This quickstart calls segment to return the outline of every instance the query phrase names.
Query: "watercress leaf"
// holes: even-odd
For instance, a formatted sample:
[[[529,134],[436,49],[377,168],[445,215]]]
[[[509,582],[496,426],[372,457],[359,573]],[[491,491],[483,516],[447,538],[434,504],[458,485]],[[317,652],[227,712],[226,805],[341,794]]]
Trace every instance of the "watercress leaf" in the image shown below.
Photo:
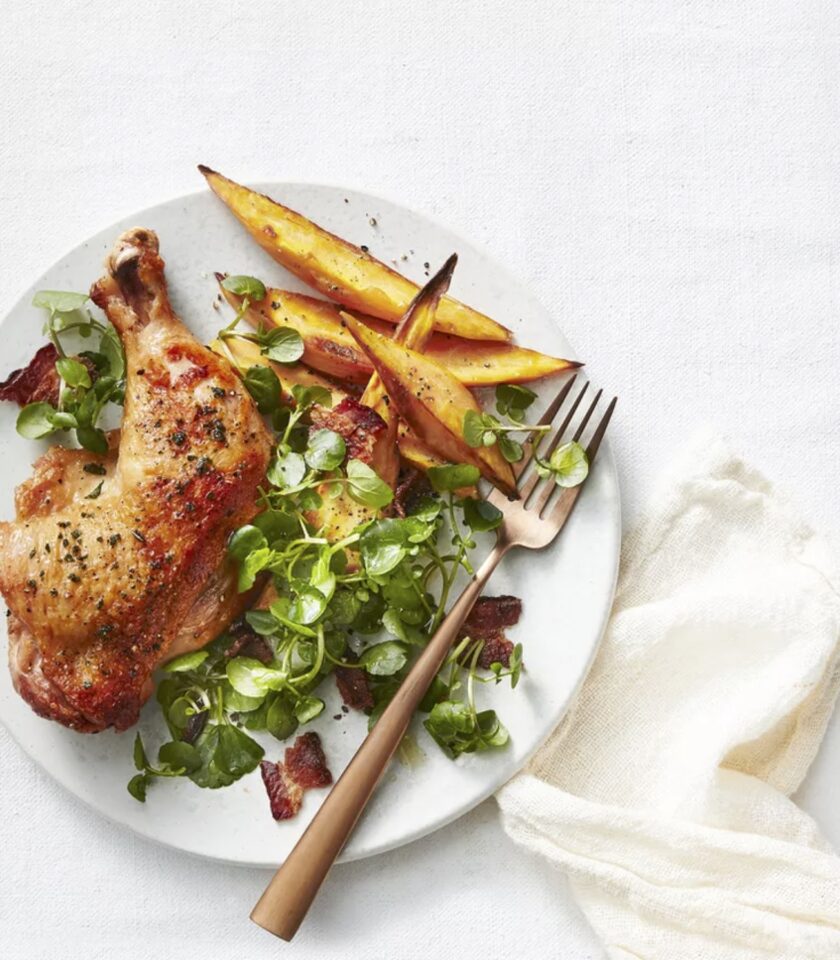
[[[213,757],[215,764],[224,772],[237,779],[255,769],[264,755],[264,749],[244,731],[230,724],[219,726],[218,741]]]
[[[17,417],[16,426],[17,432],[26,439],[37,439],[50,435],[58,429],[53,423],[52,418],[57,412],[51,404],[44,402],[29,403],[22,408]]]
[[[125,357],[121,342],[115,330],[110,328],[105,331],[100,339],[99,348],[99,353],[106,357],[108,362],[108,371],[115,380],[119,380],[125,375]]]
[[[253,519],[252,525],[261,531],[270,545],[277,541],[296,534],[300,529],[297,520],[293,514],[278,510],[267,509]]]
[[[255,401],[260,412],[267,415],[277,410],[280,404],[282,394],[280,381],[276,374],[268,365],[253,365],[246,370],[243,379],[244,385]]]
[[[448,685],[439,675],[435,675],[430,685],[419,706],[420,710],[427,713],[431,711],[436,704],[444,700],[448,693]]]
[[[551,455],[549,464],[556,483],[562,487],[573,487],[578,485],[586,479],[589,471],[589,464],[587,455],[583,447],[574,440],[558,447]]]
[[[263,636],[270,636],[275,635],[278,631],[280,626],[277,620],[269,611],[263,610],[250,610],[245,615],[246,621],[256,634]]]
[[[409,517],[431,524],[440,514],[443,506],[441,500],[429,496],[421,498],[415,505],[410,512]],[[435,469],[447,469],[447,467]]]
[[[149,765],[147,757],[140,733],[138,732],[135,737],[133,748],[133,760],[135,768],[139,771],[145,771]]]
[[[239,296],[246,297],[251,301],[260,301],[264,299],[266,295],[266,289],[264,283],[257,278],[246,275],[232,275],[224,278],[221,282],[221,286],[225,289]]]
[[[407,621],[406,616],[411,620],[411,615],[399,612],[393,608],[389,608],[383,615],[383,626],[398,639],[406,643],[418,646],[424,646],[428,639],[427,635],[415,625]],[[423,613],[418,619],[422,622],[427,618]]]
[[[345,627],[350,625],[358,615],[360,608],[360,603],[352,593],[347,590],[338,590],[334,595],[327,611],[329,622],[336,627]]]
[[[248,730],[259,731],[267,729],[267,717],[270,706],[271,700],[270,696],[266,696],[255,709],[240,713],[240,721]],[[243,698],[250,701],[253,698]],[[236,691],[230,691],[232,694]]]
[[[504,746],[510,740],[508,731],[498,718],[495,710],[490,709],[478,713],[476,719],[480,736],[477,746],[479,750]]]
[[[377,633],[381,627],[382,618],[385,608],[385,603],[380,593],[370,593],[363,600],[357,595],[356,599],[360,603],[360,607],[351,625],[353,631],[365,634]]]
[[[318,560],[313,567],[310,577],[310,585],[322,595],[327,602],[332,598],[336,587],[336,578],[331,566],[331,556],[328,550],[323,550],[319,556]]]
[[[304,512],[314,510],[318,510],[323,504],[323,499],[317,491],[313,488],[302,490],[298,497],[298,504],[300,511]]]
[[[66,411],[56,411],[53,413],[49,414],[49,418],[57,430],[75,429],[78,425],[78,421],[75,415]]]
[[[488,530],[495,530],[502,521],[502,511],[486,500],[478,500],[468,497],[463,502],[465,522],[470,529],[478,533]]]
[[[230,538],[227,549],[228,555],[241,562],[251,552],[258,549],[267,547],[268,543],[264,534],[256,525],[246,525],[237,529]]]
[[[130,779],[127,785],[127,790],[134,799],[142,803],[146,801],[146,792],[148,779],[145,773],[138,773]]]
[[[173,770],[183,769],[186,773],[194,772],[201,764],[201,758],[197,749],[191,744],[181,741],[171,741],[164,744],[159,748],[158,759],[161,764],[165,764]]]
[[[110,373],[110,365],[108,357],[99,351],[86,350],[79,353],[79,357],[89,360],[93,365],[99,374],[106,375]]]
[[[305,455],[306,462],[314,469],[325,471],[331,471],[340,466],[344,459],[346,451],[346,445],[344,439],[337,433],[328,429],[317,429],[310,435]]]
[[[218,725],[208,725],[195,744],[201,760],[201,765],[196,769],[188,774],[190,780],[200,787],[204,788],[215,789],[227,786],[233,783],[236,778],[220,768],[216,762],[215,755],[219,742],[219,734],[222,727]]]
[[[274,556],[270,548],[264,547],[252,551],[239,563],[238,578],[238,589],[240,593],[250,589],[254,585],[257,575],[269,567]]]
[[[348,491],[353,499],[362,504],[376,509],[380,509],[388,505],[393,499],[393,493],[391,489],[376,473],[371,467],[359,460],[351,459],[347,466]]]
[[[117,380],[109,374],[98,377],[93,386],[93,395],[97,401],[107,401],[113,397],[122,382]],[[91,394],[87,394],[85,398],[86,399]]]
[[[289,618],[296,623],[307,625],[316,622],[324,612],[327,605],[327,599],[319,590],[311,588],[305,588],[294,597],[289,609]]]
[[[466,523],[473,531],[480,532],[494,530],[501,524],[503,516],[500,510],[484,499],[465,498],[463,502],[464,518]]]
[[[515,384],[501,384],[496,387],[495,395],[496,399],[496,409],[502,416],[508,416],[520,422],[524,413],[533,403],[537,395],[527,387]]]
[[[170,723],[178,730],[183,730],[190,718],[195,712],[194,706],[191,700],[185,696],[178,696],[173,701],[167,710],[167,717]]]
[[[401,521],[396,519],[383,519],[370,524],[359,539],[360,550],[365,569],[370,576],[381,577],[393,570],[407,554],[407,540],[405,527]]]
[[[285,364],[294,363],[301,358],[304,352],[304,345],[302,337],[298,331],[290,327],[278,327],[266,335],[260,352],[273,361]]]
[[[486,429],[480,413],[474,410],[467,410],[464,415],[463,419],[462,428],[463,437],[470,446],[475,448],[483,446]]]
[[[165,664],[162,668],[165,672],[172,673],[178,673],[197,669],[207,658],[209,654],[206,650],[196,650],[177,657]]]
[[[232,687],[244,696],[257,698],[265,695],[266,692],[282,681],[283,675],[282,671],[264,665],[261,661],[248,657],[235,657],[229,661],[226,667],[227,678]]]
[[[448,492],[475,485],[479,481],[480,473],[477,467],[467,464],[451,464],[438,467],[431,467],[427,472],[427,476],[434,489],[438,492]]]
[[[269,467],[267,477],[270,483],[282,489],[292,488],[302,481],[306,472],[306,463],[300,454],[291,451],[283,455],[276,457]]]
[[[332,394],[327,388],[319,386],[312,386],[294,385],[290,390],[296,406],[299,410],[304,410],[316,404],[327,407],[332,407]]]
[[[54,313],[64,313],[80,309],[89,299],[88,294],[66,291],[42,290],[35,293],[32,302],[33,306],[45,309]]]
[[[522,460],[524,453],[523,446],[518,441],[514,440],[507,436],[501,435],[498,439],[498,443],[500,451],[505,459],[511,463],[517,463]]]
[[[295,716],[300,724],[305,724],[320,714],[323,710],[325,705],[323,700],[313,696],[304,696],[297,700],[293,708]]]
[[[93,420],[96,415],[99,404],[99,399],[96,388],[86,392],[82,398],[75,411],[75,417],[77,421],[77,425],[84,426],[93,426]],[[99,380],[96,386],[98,387]]]
[[[391,640],[376,644],[366,649],[360,657],[359,661],[368,673],[374,676],[391,676],[399,672],[407,664],[408,656],[405,646],[400,642]]]
[[[91,383],[90,374],[85,364],[73,357],[69,357],[65,356],[58,359],[55,363],[56,370],[61,378],[71,387],[78,387],[91,388]]]
[[[515,689],[521,676],[522,664],[522,656],[523,648],[521,643],[517,643],[512,651],[510,659],[510,667],[511,687]]]
[[[298,729],[299,721],[289,700],[281,694],[274,699],[268,710],[266,728],[270,734],[279,740],[284,740],[293,734]]]
[[[224,704],[225,710],[229,713],[247,713],[257,710],[262,704],[266,698],[267,694],[256,697],[245,696],[228,684],[225,688],[224,697]]]
[[[101,429],[90,426],[79,426],[76,430],[76,437],[81,447],[95,453],[102,454],[107,453],[108,449],[108,442],[105,434]]]

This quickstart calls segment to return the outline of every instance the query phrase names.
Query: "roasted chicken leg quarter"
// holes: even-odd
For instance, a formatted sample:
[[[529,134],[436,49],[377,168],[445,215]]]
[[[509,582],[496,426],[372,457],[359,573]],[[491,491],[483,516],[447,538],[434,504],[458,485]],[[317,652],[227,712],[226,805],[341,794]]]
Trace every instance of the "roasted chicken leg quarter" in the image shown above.
[[[224,558],[229,532],[254,516],[257,489],[266,472],[271,439],[251,399],[227,362],[199,344],[173,312],[169,301],[155,233],[137,228],[121,236],[106,262],[107,273],[91,290],[92,300],[105,311],[122,339],[127,361],[125,411],[121,431],[111,435],[106,456],[54,447],[35,464],[33,476],[16,491],[16,520],[0,525],[0,590],[9,608],[10,666],[16,688],[38,714],[85,732],[132,726],[151,691],[153,669],[177,653],[205,644],[240,613],[250,597],[237,594],[233,575]],[[98,498],[87,497],[98,479],[104,480]],[[83,468],[94,461],[101,476],[93,476]]]

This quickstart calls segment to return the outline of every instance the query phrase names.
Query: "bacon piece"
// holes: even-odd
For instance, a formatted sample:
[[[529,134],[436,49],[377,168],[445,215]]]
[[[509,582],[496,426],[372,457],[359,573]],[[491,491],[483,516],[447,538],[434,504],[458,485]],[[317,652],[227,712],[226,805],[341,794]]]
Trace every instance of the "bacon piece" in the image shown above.
[[[375,704],[366,673],[363,669],[358,669],[343,667],[335,667],[335,672],[337,687],[344,703],[353,709],[366,712],[372,710]]]
[[[256,659],[265,664],[271,663],[274,658],[274,653],[265,639],[254,632],[244,620],[238,620],[230,629],[233,639],[231,643],[223,653],[228,658],[244,656]]]
[[[297,737],[293,746],[286,749],[285,754],[285,761],[288,774],[303,789],[327,786],[333,782],[332,774],[327,767],[325,756],[319,735],[313,731]]]
[[[372,409],[362,404],[354,397],[346,397],[335,408],[328,408],[316,405],[312,408],[310,416],[313,427],[329,429],[339,434],[345,441],[348,459],[358,459],[369,465],[375,460],[375,443],[387,431],[387,425],[381,416]]]
[[[521,599],[512,596],[480,597],[459,632],[459,639],[468,636],[475,640],[483,640],[484,644],[477,662],[479,667],[489,669],[492,663],[498,662],[507,668],[510,664],[510,658],[514,645],[505,635],[504,631],[506,627],[514,626],[520,619],[522,607]]]
[[[462,626],[462,635],[469,635],[475,639],[487,639],[491,636],[500,633],[504,628],[516,625],[521,617],[522,607],[522,601],[518,598],[505,595],[496,597],[480,597]]]
[[[306,789],[328,786],[334,781],[328,768],[320,738],[317,733],[311,732],[297,737],[293,746],[286,748],[283,762],[261,761],[260,770],[269,798],[272,816],[276,820],[288,819],[296,815],[302,803],[303,794]]]
[[[479,655],[477,665],[484,669],[489,669],[493,663],[497,662],[507,669],[510,665],[510,658],[515,645],[501,633],[486,639]]]
[[[60,379],[54,365],[58,357],[57,350],[51,342],[37,351],[26,367],[13,371],[10,375],[0,386],[0,400],[16,402],[22,407],[32,402],[48,402],[55,406],[58,404]]]
[[[272,817],[276,820],[289,819],[296,815],[302,803],[303,788],[295,783],[289,776],[282,763],[275,763],[263,760],[260,764],[261,775],[269,798]]]

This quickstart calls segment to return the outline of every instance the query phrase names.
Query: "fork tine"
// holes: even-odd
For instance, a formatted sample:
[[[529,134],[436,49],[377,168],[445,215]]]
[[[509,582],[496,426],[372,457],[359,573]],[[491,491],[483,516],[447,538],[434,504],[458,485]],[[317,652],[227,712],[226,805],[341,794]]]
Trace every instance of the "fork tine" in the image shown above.
[[[564,489],[556,505],[554,504],[546,520],[559,527],[563,524],[574,502],[580,487]],[[617,397],[613,397],[606,411],[602,417],[589,443],[586,450],[590,465],[593,463],[617,403]]]
[[[562,422],[552,436],[542,456],[549,457],[558,444],[564,433],[568,428],[589,386],[588,381],[580,391]],[[521,502],[525,503],[539,480],[538,476],[535,471],[525,482],[519,491]]]
[[[601,442],[611,418],[617,402],[617,397],[613,397],[607,409],[593,435],[586,450],[587,456],[591,466],[596,456]]]
[[[533,510],[539,515],[556,489],[556,485],[552,478],[549,477],[538,492],[533,504],[528,508]],[[599,389],[589,406],[578,427],[573,438],[574,442],[578,442],[601,398],[603,390]]]
[[[537,425],[542,426],[550,425],[569,393],[577,378],[577,373],[567,381],[549,405],[539,420]],[[514,472],[517,479],[521,476],[531,461],[533,454],[533,442],[529,440],[524,446],[524,456],[514,467]]]

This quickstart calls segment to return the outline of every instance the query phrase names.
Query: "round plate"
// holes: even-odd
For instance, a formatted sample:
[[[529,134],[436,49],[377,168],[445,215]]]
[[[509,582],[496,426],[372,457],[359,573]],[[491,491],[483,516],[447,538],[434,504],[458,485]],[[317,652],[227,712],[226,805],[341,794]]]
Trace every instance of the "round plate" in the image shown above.
[[[448,760],[416,720],[413,729],[424,756],[416,766],[392,765],[342,856],[347,861],[391,849],[433,831],[475,807],[518,771],[561,719],[594,654],[612,603],[620,542],[619,493],[613,460],[607,445],[603,450],[564,533],[552,547],[539,553],[519,551],[508,556],[491,581],[490,594],[515,594],[523,599],[523,618],[510,636],[524,645],[525,672],[518,687],[482,685],[479,697],[496,708],[511,734],[507,748]],[[80,735],[34,715],[13,690],[7,669],[0,670],[0,718],[21,746],[60,783],[99,812],[149,838],[187,852],[233,863],[273,867],[283,860],[322,801],[324,791],[308,790],[300,814],[290,822],[274,823],[258,771],[226,789],[204,791],[185,779],[154,782],[143,805],[131,798],[125,787],[132,774],[132,732]],[[307,290],[262,251],[209,190],[139,212],[84,242],[39,278],[3,322],[3,375],[27,362],[42,342],[42,312],[31,306],[32,293],[40,289],[86,290],[101,274],[103,259],[120,231],[139,224],[158,232],[174,307],[196,336],[207,343],[231,314],[218,303],[213,271],[254,275],[275,286]],[[422,283],[427,261],[435,268],[454,250],[460,255],[451,290],[454,295],[512,328],[520,344],[561,356],[576,356],[549,313],[497,262],[444,227],[391,201],[345,189],[315,185],[270,183],[259,188],[337,234],[368,247],[377,256]],[[0,517],[13,517],[13,488],[27,476],[43,445],[21,439],[14,430],[16,408],[0,403]],[[326,680],[327,708],[309,728],[321,734],[332,773],[337,777],[366,733],[366,717],[342,713],[334,684]],[[143,711],[140,728],[150,752],[165,738],[164,725],[154,700]],[[540,405],[561,386],[558,378],[539,384]],[[263,741],[268,759],[282,759],[282,745],[268,737]]]

